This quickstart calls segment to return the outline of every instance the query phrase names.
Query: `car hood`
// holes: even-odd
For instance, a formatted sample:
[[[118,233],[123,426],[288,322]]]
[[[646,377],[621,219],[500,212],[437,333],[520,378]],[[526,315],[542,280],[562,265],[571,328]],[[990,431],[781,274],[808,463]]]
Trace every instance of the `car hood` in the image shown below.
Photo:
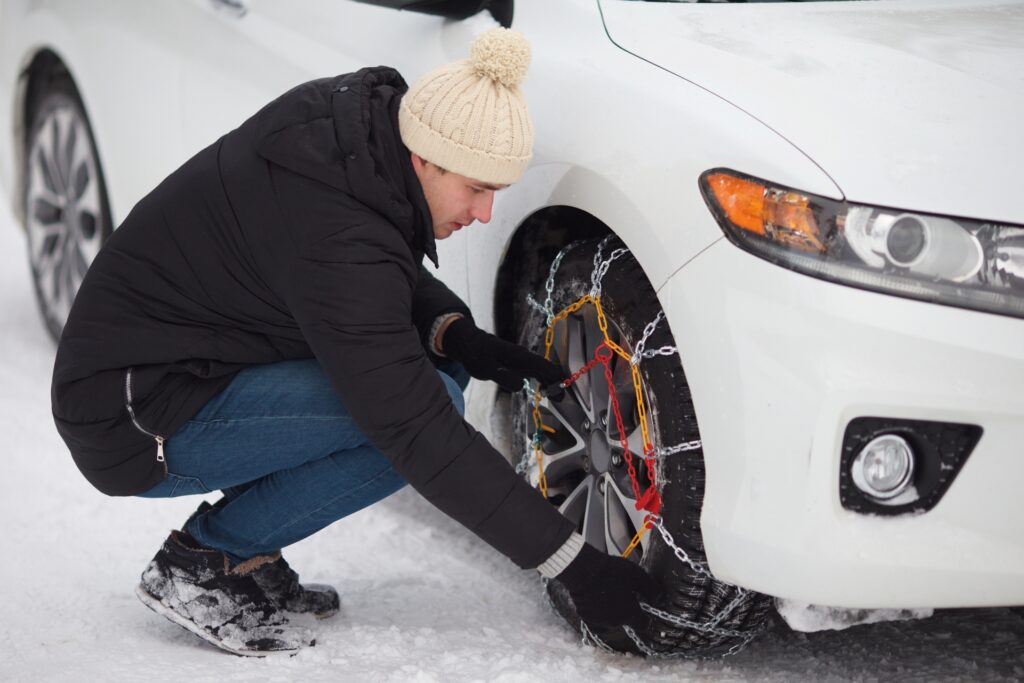
[[[957,0],[741,4],[688,4],[599,0],[609,37],[619,47],[710,91],[749,113],[799,148],[831,176],[848,200],[894,207],[1011,222],[1024,222],[1024,192],[1019,188],[1024,151],[1024,3]]]

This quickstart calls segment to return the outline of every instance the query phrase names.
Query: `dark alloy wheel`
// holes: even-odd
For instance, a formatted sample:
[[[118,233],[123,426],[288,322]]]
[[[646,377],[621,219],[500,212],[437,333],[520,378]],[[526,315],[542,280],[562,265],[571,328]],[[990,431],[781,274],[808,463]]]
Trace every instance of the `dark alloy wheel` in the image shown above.
[[[770,605],[769,598],[716,580],[708,571],[700,527],[705,467],[693,404],[678,352],[641,359],[639,363],[651,441],[662,450],[688,443],[690,449],[659,456],[656,476],[663,503],[661,518],[676,550],[656,527],[647,533],[630,556],[662,584],[668,599],[661,607],[672,619],[652,616],[647,628],[630,635],[621,628],[595,635],[613,650],[656,656],[713,657],[737,651],[765,625]],[[540,433],[549,500],[574,523],[587,542],[606,553],[622,554],[644,521],[645,513],[638,510],[602,365],[576,381],[559,401],[542,399],[541,414],[545,429]],[[612,262],[602,281],[601,299],[610,339],[632,354],[649,323],[658,319],[662,308],[639,263],[627,252]],[[556,326],[550,356],[569,374],[581,369],[604,339],[594,307],[588,303]],[[571,245],[553,279],[552,310],[558,312],[590,291],[599,239]],[[643,441],[629,362],[617,356],[609,363],[624,429],[641,487],[648,481],[643,460]],[[533,431],[532,402],[521,391],[512,398],[513,453],[522,454],[520,469],[536,487],[540,471],[529,444]],[[519,311],[519,343],[543,354],[546,318],[538,309],[524,305]],[[569,597],[556,580],[548,583],[548,593],[557,611],[578,630],[582,628]],[[676,345],[666,321],[661,318],[644,345],[648,351]],[[603,259],[622,246],[617,240],[603,245]],[[544,286],[532,293],[538,302],[546,301]]]
[[[66,76],[54,76],[36,95],[30,105],[24,171],[25,224],[31,268],[37,300],[48,331],[55,340],[59,338],[75,296],[89,266],[111,231],[111,222],[104,183],[90,126],[74,86]]]

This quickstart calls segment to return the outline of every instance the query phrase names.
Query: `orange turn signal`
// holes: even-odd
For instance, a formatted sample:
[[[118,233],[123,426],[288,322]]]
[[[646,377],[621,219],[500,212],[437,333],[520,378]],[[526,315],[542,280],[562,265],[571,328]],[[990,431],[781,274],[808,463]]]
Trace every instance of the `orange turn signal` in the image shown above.
[[[716,172],[706,176],[706,181],[719,206],[729,220],[738,227],[760,235],[764,235],[764,200],[766,187],[764,185],[720,172]]]
[[[771,187],[753,180],[742,178],[720,170],[705,175],[707,185],[725,218],[736,227],[748,232],[767,237],[778,244],[810,252],[826,252],[810,200],[807,196],[792,191]]]

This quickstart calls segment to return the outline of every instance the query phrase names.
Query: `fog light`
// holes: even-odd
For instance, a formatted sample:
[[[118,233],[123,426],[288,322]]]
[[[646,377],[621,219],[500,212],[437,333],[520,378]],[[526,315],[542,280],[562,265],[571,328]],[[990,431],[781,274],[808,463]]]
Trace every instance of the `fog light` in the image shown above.
[[[906,491],[912,482],[914,467],[914,457],[913,450],[905,439],[899,436],[888,434],[872,439],[859,453],[852,464],[852,479],[857,488],[866,494],[876,499],[887,500],[895,497]]]
[[[944,496],[982,437],[983,429],[978,425],[862,415],[849,421],[844,432],[839,467],[839,498],[843,508],[858,513],[880,515],[920,514],[933,509]]]

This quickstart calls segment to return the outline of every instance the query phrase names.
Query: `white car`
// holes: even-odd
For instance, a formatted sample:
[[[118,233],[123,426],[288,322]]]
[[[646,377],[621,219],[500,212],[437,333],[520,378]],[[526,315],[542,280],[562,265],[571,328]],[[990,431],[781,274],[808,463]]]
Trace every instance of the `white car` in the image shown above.
[[[699,4],[613,0],[298,0],[4,1],[0,3],[0,178],[27,231],[28,250],[43,318],[57,336],[86,267],[111,231],[141,197],[184,160],[298,82],[381,63],[397,67],[410,83],[431,67],[462,57],[474,35],[498,21],[525,33],[534,50],[525,90],[536,126],[536,158],[520,183],[498,194],[493,220],[441,245],[441,277],[471,305],[477,320],[501,335],[548,352],[574,374],[599,352],[606,359],[573,384],[562,401],[534,401],[533,394],[497,395],[491,384],[471,386],[470,420],[508,448],[510,458],[599,548],[633,557],[667,588],[668,610],[652,613],[651,629],[608,636],[603,643],[617,650],[704,656],[736,651],[764,624],[771,597],[842,608],[928,608],[1024,604],[1024,238],[1020,161],[1024,155],[1024,4],[989,0]],[[572,606],[551,583],[555,607],[571,618]],[[558,314],[588,294],[579,309]]]

